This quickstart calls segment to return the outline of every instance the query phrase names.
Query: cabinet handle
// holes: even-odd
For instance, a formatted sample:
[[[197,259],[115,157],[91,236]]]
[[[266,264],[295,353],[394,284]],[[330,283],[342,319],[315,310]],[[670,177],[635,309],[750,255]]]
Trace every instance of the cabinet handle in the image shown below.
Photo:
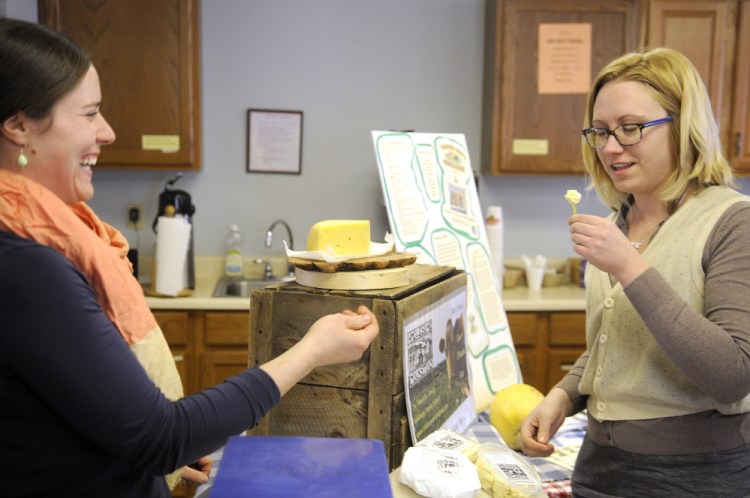
[[[185,360],[183,359],[185,359],[183,355],[175,355],[174,354],[173,359],[175,362],[180,362]]]
[[[561,364],[559,367],[562,372],[566,372],[570,371],[573,367],[573,364],[571,363],[567,363],[569,364]]]

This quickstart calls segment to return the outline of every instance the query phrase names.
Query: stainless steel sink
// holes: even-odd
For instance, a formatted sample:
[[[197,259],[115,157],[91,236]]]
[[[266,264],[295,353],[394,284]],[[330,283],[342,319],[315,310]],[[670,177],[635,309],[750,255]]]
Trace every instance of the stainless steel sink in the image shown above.
[[[266,279],[246,279],[223,277],[217,282],[212,295],[214,297],[249,297],[253,289],[262,289],[267,286],[295,280],[293,275],[280,277],[273,277]]]

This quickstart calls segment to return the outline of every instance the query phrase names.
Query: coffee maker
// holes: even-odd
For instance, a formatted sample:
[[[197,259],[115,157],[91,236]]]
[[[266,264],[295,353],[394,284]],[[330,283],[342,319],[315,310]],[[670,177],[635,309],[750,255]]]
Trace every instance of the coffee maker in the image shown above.
[[[182,177],[183,173],[179,172],[174,177],[167,181],[164,190],[159,194],[158,210],[152,225],[152,230],[157,234],[157,223],[160,216],[172,216],[179,215],[187,219],[188,223],[192,224],[192,216],[195,212],[195,207],[192,203],[190,194],[182,190],[172,189],[173,185]],[[193,244],[193,231],[191,228],[187,257],[187,285],[189,289],[195,289],[195,276]]]

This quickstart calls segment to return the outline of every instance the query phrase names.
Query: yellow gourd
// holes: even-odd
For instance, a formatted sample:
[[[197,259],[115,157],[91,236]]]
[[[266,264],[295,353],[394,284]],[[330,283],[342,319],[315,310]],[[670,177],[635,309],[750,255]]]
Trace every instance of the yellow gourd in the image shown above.
[[[521,447],[521,437],[520,430],[522,422],[526,417],[545,396],[533,386],[526,384],[514,384],[500,390],[494,395],[490,405],[490,422],[510,448],[518,451]]]

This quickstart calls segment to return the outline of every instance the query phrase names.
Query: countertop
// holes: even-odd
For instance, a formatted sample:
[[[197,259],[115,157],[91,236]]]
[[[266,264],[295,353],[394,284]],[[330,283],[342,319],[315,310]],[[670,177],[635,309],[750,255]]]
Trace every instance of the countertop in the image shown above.
[[[562,285],[551,287],[544,287],[539,291],[532,291],[525,287],[518,287],[502,290],[502,300],[505,310],[510,312],[517,311],[585,311],[585,290],[575,285]]]
[[[187,297],[146,297],[147,302],[151,309],[160,310],[168,309],[191,310],[249,310],[250,298],[232,297],[216,298],[212,297],[214,287],[220,277],[223,258],[212,256],[197,256],[196,261],[196,287],[191,296]],[[519,287],[503,289],[502,298],[504,307],[506,312],[525,311],[585,311],[585,290],[573,285],[564,285],[552,287],[544,287],[539,291],[531,291],[525,287]],[[279,267],[283,271],[285,265],[282,261]],[[147,281],[143,287],[150,287]]]
[[[249,310],[251,298],[231,297],[213,298],[212,294],[215,286],[222,275],[224,258],[220,256],[195,256],[195,269],[196,287],[189,297],[153,297],[146,294],[146,302],[152,310]],[[141,270],[140,280],[144,289],[151,289],[151,258],[139,258],[139,266]],[[246,275],[251,272],[260,274],[261,268],[251,264],[248,259],[246,263]],[[286,265],[282,261],[281,265],[274,264],[274,271],[278,267],[282,268]]]

